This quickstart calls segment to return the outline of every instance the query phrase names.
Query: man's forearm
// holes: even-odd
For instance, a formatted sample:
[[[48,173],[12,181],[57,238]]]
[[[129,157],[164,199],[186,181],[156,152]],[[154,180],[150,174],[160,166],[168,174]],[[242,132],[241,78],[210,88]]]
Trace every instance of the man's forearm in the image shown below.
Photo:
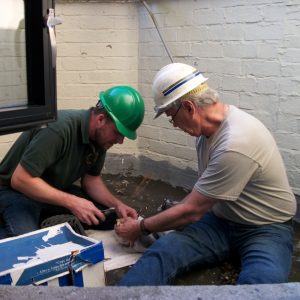
[[[195,219],[195,214],[191,211],[187,211],[184,205],[180,203],[175,206],[164,211],[158,214],[144,219],[144,224],[145,229],[151,232],[160,232],[178,228],[193,222]]]
[[[104,205],[108,207],[116,207],[120,202],[120,200],[111,193],[106,186],[101,178],[102,177],[95,176],[85,175],[83,179],[82,180],[82,186],[86,193],[95,201]]]
[[[214,205],[216,201],[200,195],[197,191],[193,191],[185,197],[180,203],[160,213],[148,218],[146,218],[143,224],[148,231],[155,232],[164,231],[174,229],[194,222],[198,220]]]
[[[33,177],[20,165],[18,165],[12,177],[11,182],[11,187],[16,190],[22,193],[28,197],[34,200],[46,203],[65,207],[70,209],[73,200],[72,199],[77,196],[70,194],[66,193],[55,188],[50,185],[42,179],[38,177]]]

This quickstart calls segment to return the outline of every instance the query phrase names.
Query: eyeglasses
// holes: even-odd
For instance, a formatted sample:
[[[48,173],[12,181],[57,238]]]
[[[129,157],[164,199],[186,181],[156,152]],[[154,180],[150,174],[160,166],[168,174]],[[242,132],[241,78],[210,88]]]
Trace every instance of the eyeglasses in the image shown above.
[[[174,115],[172,116],[171,117],[169,120],[170,123],[174,125],[175,119],[175,118],[177,114],[181,108],[182,107],[182,103],[180,103],[180,104]]]

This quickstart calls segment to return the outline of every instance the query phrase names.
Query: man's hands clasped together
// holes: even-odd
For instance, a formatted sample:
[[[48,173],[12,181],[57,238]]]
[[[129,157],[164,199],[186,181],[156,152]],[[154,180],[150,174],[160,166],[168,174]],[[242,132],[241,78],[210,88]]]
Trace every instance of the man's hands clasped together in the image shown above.
[[[126,218],[120,219],[118,223],[115,226],[115,231],[119,237],[120,237],[124,240],[129,242],[132,246],[134,243],[138,238],[141,233],[140,226],[140,221],[136,219],[130,218],[132,217],[128,217]]]

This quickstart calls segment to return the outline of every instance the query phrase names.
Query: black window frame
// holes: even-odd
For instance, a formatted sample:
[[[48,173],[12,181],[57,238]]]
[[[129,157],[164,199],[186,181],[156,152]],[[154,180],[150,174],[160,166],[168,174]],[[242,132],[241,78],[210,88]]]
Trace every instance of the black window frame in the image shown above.
[[[50,7],[54,9],[55,0],[24,0],[25,26],[26,50],[27,94],[28,105],[23,106],[19,106],[0,109],[0,135],[21,131],[34,127],[41,126],[56,120],[57,116],[56,72],[56,68],[52,64],[52,53],[49,32],[45,20]]]

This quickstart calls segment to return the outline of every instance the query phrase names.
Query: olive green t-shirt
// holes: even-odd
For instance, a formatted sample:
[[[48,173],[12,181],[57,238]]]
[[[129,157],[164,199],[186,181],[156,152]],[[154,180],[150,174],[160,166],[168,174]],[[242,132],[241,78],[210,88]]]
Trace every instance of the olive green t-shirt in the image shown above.
[[[32,129],[21,134],[4,158],[0,165],[0,179],[1,185],[10,186],[10,179],[15,169],[19,162],[32,176],[41,178],[54,187],[61,189],[65,189],[85,174],[96,176],[100,175],[104,162],[106,151],[89,140],[89,128],[90,110],[63,110],[58,112],[58,118],[56,122],[51,123],[45,128]]]

